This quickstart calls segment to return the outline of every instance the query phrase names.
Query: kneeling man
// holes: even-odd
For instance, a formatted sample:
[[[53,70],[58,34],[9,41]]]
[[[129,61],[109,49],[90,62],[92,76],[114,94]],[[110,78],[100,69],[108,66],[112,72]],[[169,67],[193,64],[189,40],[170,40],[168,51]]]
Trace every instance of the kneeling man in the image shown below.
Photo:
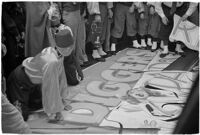
[[[74,48],[73,43],[74,42],[72,32],[70,28],[66,26],[65,29],[58,30],[55,34],[56,47],[48,47],[42,50],[42,52],[38,54],[34,57],[30,57],[24,60],[22,64],[15,69],[10,75],[8,79],[7,95],[9,100],[13,104],[17,107],[21,109],[22,115],[26,121],[28,117],[28,105],[30,96],[37,86],[40,86],[42,95],[42,102],[43,108],[46,114],[52,118],[58,120],[63,120],[62,112],[68,105],[64,101],[64,91],[66,94],[67,88],[67,81],[63,64],[63,60],[65,56],[69,56]]]

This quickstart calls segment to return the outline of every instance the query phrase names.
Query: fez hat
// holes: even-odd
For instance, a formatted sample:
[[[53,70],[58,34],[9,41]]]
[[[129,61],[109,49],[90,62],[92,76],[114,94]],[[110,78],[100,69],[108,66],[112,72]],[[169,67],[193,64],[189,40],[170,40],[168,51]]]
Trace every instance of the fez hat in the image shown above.
[[[65,48],[70,46],[73,45],[74,41],[72,32],[70,27],[66,26],[65,29],[60,30],[56,33],[55,34],[55,41],[57,46],[61,48]]]

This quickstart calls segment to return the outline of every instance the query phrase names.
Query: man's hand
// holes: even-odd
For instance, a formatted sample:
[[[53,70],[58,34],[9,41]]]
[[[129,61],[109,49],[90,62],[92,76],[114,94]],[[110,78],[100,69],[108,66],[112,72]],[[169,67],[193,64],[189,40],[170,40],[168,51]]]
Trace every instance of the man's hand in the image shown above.
[[[108,17],[111,18],[113,17],[113,13],[111,9],[108,9]]]
[[[76,77],[79,83],[81,81],[82,79],[79,75],[76,69]]]
[[[24,41],[25,37],[25,32],[21,32],[21,37]]]
[[[186,21],[189,16],[185,14],[184,14],[181,19],[182,21]]]
[[[146,18],[144,17],[144,13],[141,13],[140,16],[141,20],[142,19]]]
[[[2,49],[1,47],[2,52],[2,56],[5,56],[7,52],[7,48],[6,47],[2,42],[1,45]]]
[[[86,15],[86,11],[84,10],[81,16],[84,18]]]
[[[133,7],[132,5],[129,9],[129,13],[133,13],[135,9],[134,5]]]
[[[101,22],[101,16],[98,14],[96,14],[95,17],[95,22]]]
[[[162,22],[166,25],[167,25],[169,21],[167,17],[163,17],[162,20]]]

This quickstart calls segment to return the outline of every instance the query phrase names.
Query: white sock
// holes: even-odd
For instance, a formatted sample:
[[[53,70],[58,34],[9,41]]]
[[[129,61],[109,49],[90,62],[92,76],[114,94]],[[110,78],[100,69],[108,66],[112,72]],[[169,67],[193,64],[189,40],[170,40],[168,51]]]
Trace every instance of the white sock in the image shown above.
[[[97,50],[93,50],[92,56],[94,57],[92,58],[101,58],[101,57],[98,52]]]
[[[176,46],[175,50],[178,52],[184,52],[182,49],[180,44],[176,44]]]
[[[135,41],[134,39],[133,43],[133,47],[140,48],[141,48],[141,46],[136,39]]]
[[[141,39],[141,45],[142,47],[146,47],[147,46],[145,40],[146,39]]]
[[[152,43],[151,38],[148,38],[147,40],[147,44],[150,46],[152,46]]]
[[[116,51],[116,45],[117,44],[113,43],[111,45],[111,51]]]
[[[158,42],[154,41],[152,46],[151,49],[153,49],[153,50],[157,48],[157,43]]]
[[[162,39],[160,46],[163,50],[164,48],[164,41]]]
[[[107,55],[103,50],[101,46],[99,49],[98,47],[98,51],[99,55],[103,56]]]
[[[164,49],[162,52],[163,54],[167,54],[168,52],[168,46],[164,46],[163,50]]]

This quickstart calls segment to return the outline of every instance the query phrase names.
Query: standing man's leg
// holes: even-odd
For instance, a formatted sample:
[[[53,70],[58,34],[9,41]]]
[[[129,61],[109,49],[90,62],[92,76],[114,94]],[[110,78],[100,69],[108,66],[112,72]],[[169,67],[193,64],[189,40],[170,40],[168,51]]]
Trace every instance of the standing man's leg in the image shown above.
[[[110,53],[111,49],[110,48],[110,43],[111,31],[112,19],[110,18],[109,17],[108,21],[106,35],[106,40],[104,44],[105,44],[104,47],[105,47],[105,51],[108,53]]]
[[[138,22],[139,28],[138,32],[141,37],[141,47],[142,47],[146,48],[147,46],[145,40],[145,36],[147,35],[148,23],[149,17],[148,12],[148,8],[146,4],[144,4],[144,12],[139,14],[141,15],[140,16]]]
[[[107,29],[108,21],[108,14],[107,3],[100,3],[99,1],[99,5],[101,16],[102,30],[102,32],[100,38],[101,44],[99,48],[98,49],[99,56],[100,54],[103,58],[104,57],[108,54],[106,53],[105,52],[105,46],[103,46],[105,42]]]
[[[121,38],[123,34],[126,16],[126,14],[127,10],[126,12],[127,7],[121,4],[117,4],[115,8],[114,15],[114,26],[111,32],[111,51],[114,55],[116,51],[116,49],[117,39]]]
[[[168,7],[163,4],[162,3],[162,8],[165,15],[168,19],[169,21],[167,25],[162,22],[161,25],[160,31],[159,33],[159,37],[161,40],[162,42],[163,40],[163,51],[161,53],[160,57],[162,57],[162,58],[166,56],[166,54],[167,56],[169,52],[168,47],[169,40],[169,36],[172,30],[173,26],[173,15],[171,14],[170,13],[171,8]]]
[[[89,60],[88,62],[88,57],[87,56],[85,47],[86,43],[86,32],[85,21],[83,17],[81,17],[81,21],[79,29],[79,32],[80,36],[77,36],[81,38],[78,40],[78,44],[80,44],[82,56],[83,56],[83,61],[82,59],[83,62],[84,63],[80,65],[84,67],[85,66],[91,65],[90,64]]]
[[[84,19],[85,18],[81,17],[81,20],[78,27],[77,38],[77,45],[80,46],[80,52],[78,49],[79,47],[77,47],[76,52],[77,53],[75,53],[77,57],[80,62],[81,65],[83,65],[87,63],[88,62],[88,58],[86,53],[85,51],[86,37],[85,24]]]
[[[127,32],[127,36],[130,36],[133,43],[133,47],[137,48],[141,48],[141,45],[138,43],[136,35],[138,31],[137,18],[137,14],[138,14],[136,10],[132,13],[131,12],[130,14],[128,9],[126,9],[126,24]]]
[[[160,25],[161,21],[160,23],[160,18],[158,14],[156,13],[152,14],[154,15],[150,15],[149,24],[148,30],[148,34],[151,36],[152,40],[153,43],[151,47],[151,51],[153,52],[157,49],[158,35],[158,34],[160,30]]]

